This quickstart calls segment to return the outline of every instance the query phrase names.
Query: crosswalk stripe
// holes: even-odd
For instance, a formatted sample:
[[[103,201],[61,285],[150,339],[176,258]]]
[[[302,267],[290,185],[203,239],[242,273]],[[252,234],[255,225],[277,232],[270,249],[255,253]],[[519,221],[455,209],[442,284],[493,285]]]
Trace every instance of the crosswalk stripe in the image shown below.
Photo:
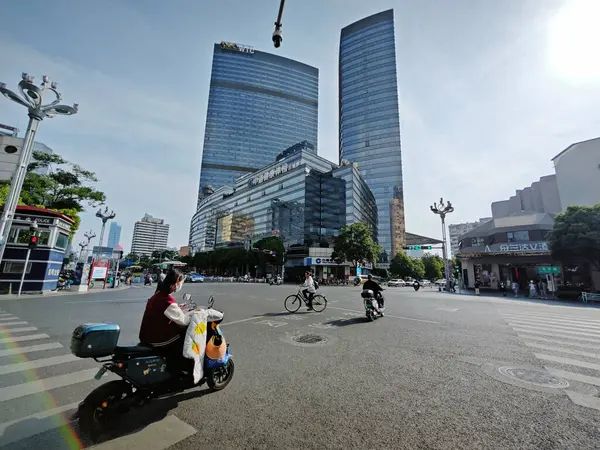
[[[68,386],[93,379],[93,376],[98,372],[98,368],[94,368],[52,377],[42,379],[30,382],[0,388],[0,402],[6,401],[62,387]]]
[[[10,326],[19,325],[26,325],[29,323],[25,321],[16,321],[14,322],[6,322],[0,323],[0,327]]]
[[[598,410],[600,410],[600,398],[591,395],[587,395],[581,394],[575,391],[565,390],[565,393],[568,395],[572,402],[578,405]]]
[[[10,316],[12,317],[2,317],[0,318],[0,322],[15,320],[19,320],[19,318],[14,316]]]
[[[45,339],[50,338],[50,336],[46,334],[34,334],[36,335],[18,336],[14,336],[6,338],[0,338],[0,343],[7,343],[20,342],[41,339]]]
[[[599,337],[600,339],[600,334],[596,333],[591,333],[575,331],[571,331],[571,329],[561,329],[558,327],[548,327],[536,326],[528,325],[516,324],[512,325],[513,329],[519,328],[520,329],[527,329],[545,331],[549,331],[551,332],[555,330],[560,333],[567,334],[574,338],[580,339],[578,336]]]
[[[530,347],[539,349],[563,353],[591,358],[600,359],[600,353],[595,353],[578,350],[574,350],[561,347],[551,346],[537,343],[533,342],[529,342],[525,341],[525,344]]]
[[[505,317],[505,321],[523,321],[540,323],[544,324],[567,325],[572,325],[574,326],[592,329],[600,329],[600,324],[584,323],[577,321],[568,320],[564,319],[542,319],[530,318],[519,316],[513,317]]]
[[[4,314],[0,314],[0,318],[13,317],[15,317],[12,314],[8,313],[2,313]]]
[[[550,367],[544,367],[550,374],[563,378],[579,382],[593,385],[600,386],[600,378],[581,374],[563,370],[557,369]]]
[[[13,328],[5,330],[3,331],[8,331],[12,333],[19,332],[24,332],[35,331],[39,330],[35,327],[22,327],[20,328]]]
[[[63,406],[51,409],[25,417],[0,424],[0,447],[4,447],[10,444],[53,429],[57,427],[57,423],[68,423],[62,416],[59,420],[56,416],[75,409],[78,407],[78,403],[72,403]],[[10,428],[10,435],[5,434]]]
[[[536,358],[557,363],[570,365],[600,371],[600,364],[592,363],[584,361],[573,359],[538,353],[533,353]]]
[[[88,450],[164,450],[189,437],[196,433],[197,430],[190,425],[182,421],[173,415],[167,415],[166,417],[145,427],[137,433],[129,434],[117,439],[105,442],[89,448]]]
[[[19,347],[10,349],[0,350],[0,357],[40,351],[50,350],[64,347],[62,344],[54,342],[54,343],[43,344],[30,346],[26,347]]]
[[[581,330],[579,332],[587,333],[591,336],[600,336],[600,330],[587,329],[570,325],[557,325],[536,323],[523,321],[508,321],[509,325],[514,326],[527,326],[538,327],[552,330],[556,330],[566,332],[573,330]]]
[[[525,340],[531,340],[545,342],[567,346],[585,348],[597,350],[600,350],[600,345],[588,344],[581,342],[576,342],[561,340],[554,339],[550,339],[543,337],[539,336],[535,336],[531,334],[517,334],[517,336]],[[554,334],[551,335],[554,336]]]
[[[595,324],[600,324],[600,318],[594,319],[582,316],[563,315],[535,314],[511,313],[500,313],[506,317],[517,316],[529,318],[546,319],[564,319],[575,320],[579,322],[583,322]]]
[[[600,343],[600,339],[596,339],[584,337],[575,336],[575,337],[567,333],[560,333],[549,330],[542,329],[542,331],[534,330],[529,328],[521,327],[513,327],[513,330],[518,333],[532,334],[537,335],[556,337],[573,340],[574,339],[581,341],[589,342]]]
[[[53,357],[38,359],[19,363],[9,364],[0,367],[0,375],[18,372],[61,364],[72,362],[79,359],[79,358],[71,354],[66,354]]]

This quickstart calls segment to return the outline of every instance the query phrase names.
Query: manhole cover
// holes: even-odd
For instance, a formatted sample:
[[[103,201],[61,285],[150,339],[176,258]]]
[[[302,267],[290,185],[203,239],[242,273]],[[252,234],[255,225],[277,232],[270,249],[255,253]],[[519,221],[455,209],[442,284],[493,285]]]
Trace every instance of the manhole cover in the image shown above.
[[[550,374],[544,371],[520,368],[514,368],[505,366],[498,369],[501,374],[512,379],[542,387],[556,388],[560,389],[569,387],[569,382],[565,380]]]
[[[315,344],[320,343],[326,341],[326,338],[322,337],[323,336],[308,334],[310,335],[305,335],[295,336],[291,338],[296,342],[303,344]]]

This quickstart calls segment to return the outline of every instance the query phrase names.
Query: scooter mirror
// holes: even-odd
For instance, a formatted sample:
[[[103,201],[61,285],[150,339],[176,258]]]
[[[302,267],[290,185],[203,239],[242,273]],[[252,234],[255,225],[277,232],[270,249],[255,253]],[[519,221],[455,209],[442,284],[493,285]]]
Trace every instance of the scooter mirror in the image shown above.
[[[183,299],[185,303],[189,302],[190,301],[192,297],[191,294],[187,293],[186,292],[183,296]]]
[[[213,296],[211,295],[208,302],[208,307],[211,308],[212,308],[214,304],[214,300],[215,301]]]

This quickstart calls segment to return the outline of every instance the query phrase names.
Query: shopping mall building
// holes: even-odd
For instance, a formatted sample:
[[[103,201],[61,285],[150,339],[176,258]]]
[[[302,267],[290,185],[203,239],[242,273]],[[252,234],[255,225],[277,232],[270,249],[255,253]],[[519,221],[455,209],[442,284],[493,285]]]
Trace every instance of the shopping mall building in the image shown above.
[[[349,264],[339,265],[332,261],[333,239],[344,225],[359,222],[367,224],[373,231],[373,237],[377,240],[377,211],[374,197],[356,166],[345,162],[339,166],[317,155],[316,149],[306,142],[301,142],[287,149],[276,157],[275,161],[253,173],[240,176],[233,185],[221,187],[212,191],[198,203],[198,208],[191,221],[190,244],[194,252],[203,252],[222,247],[250,246],[264,237],[278,236],[282,239],[286,252],[285,272],[288,279],[295,277],[310,267],[318,278],[329,277],[342,278],[350,273]]]

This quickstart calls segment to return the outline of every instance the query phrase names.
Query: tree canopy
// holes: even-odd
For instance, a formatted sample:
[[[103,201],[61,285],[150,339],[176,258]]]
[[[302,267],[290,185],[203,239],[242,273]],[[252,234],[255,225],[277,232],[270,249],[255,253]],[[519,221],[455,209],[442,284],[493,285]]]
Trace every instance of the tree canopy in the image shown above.
[[[440,256],[427,253],[421,258],[424,266],[424,277],[429,280],[435,281],[443,277],[444,269],[444,264],[443,260]]]
[[[548,241],[553,258],[562,262],[573,262],[579,260],[588,261],[596,270],[600,270],[600,204],[591,207],[585,206],[570,206],[563,212],[556,216],[553,229],[549,234]]]
[[[403,278],[413,277],[414,272],[414,268],[413,259],[408,256],[404,251],[400,251],[393,257],[390,263],[390,272],[396,276]]]
[[[338,263],[346,261],[351,262],[355,268],[358,263],[365,262],[375,263],[383,249],[380,245],[375,242],[373,238],[372,232],[367,225],[359,222],[350,225],[346,225],[341,228],[340,233],[335,242],[334,251],[332,255],[333,259]]]

